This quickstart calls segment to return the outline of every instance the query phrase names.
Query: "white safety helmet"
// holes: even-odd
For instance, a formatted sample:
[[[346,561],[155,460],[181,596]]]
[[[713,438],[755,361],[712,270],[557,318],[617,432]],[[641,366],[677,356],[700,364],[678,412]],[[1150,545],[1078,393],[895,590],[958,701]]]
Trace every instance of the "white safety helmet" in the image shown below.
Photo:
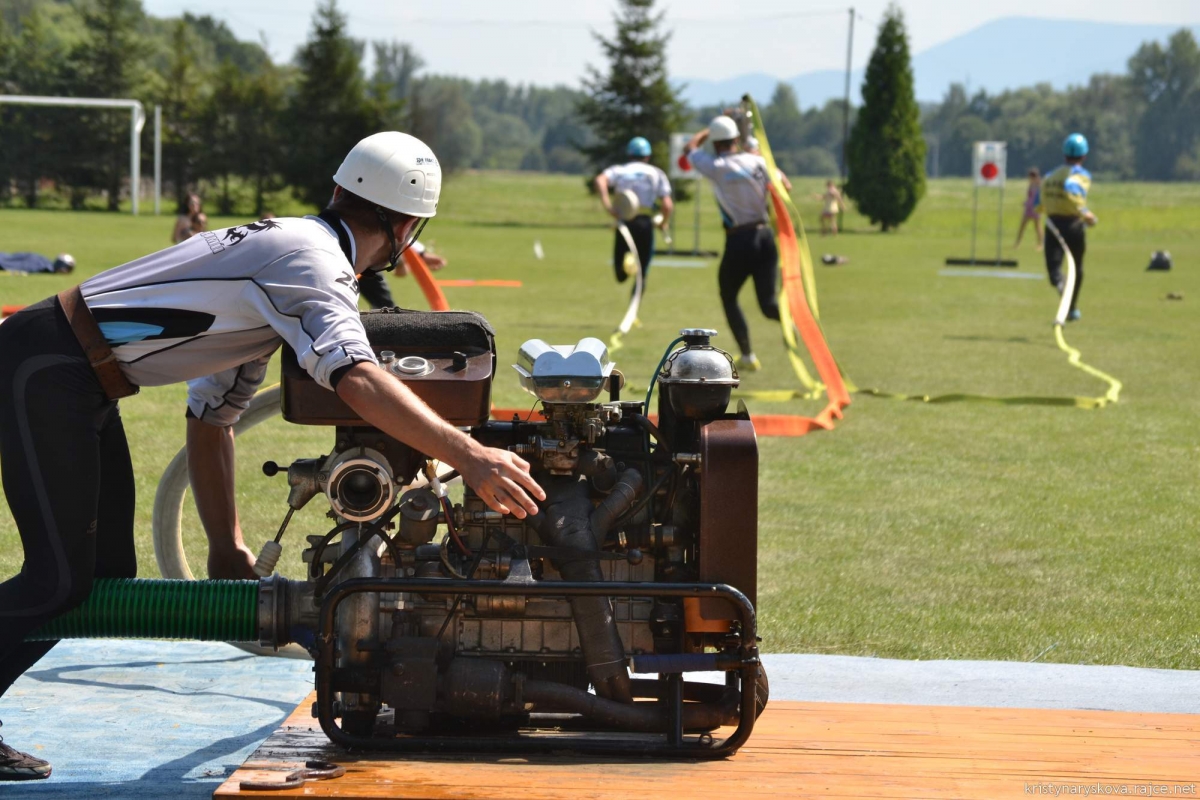
[[[746,137],[745,141],[746,149],[751,152],[759,151],[760,147],[760,144],[758,140],[755,136],[751,135]]]
[[[430,218],[436,215],[441,185],[441,168],[433,152],[424,142],[410,135],[393,130],[374,134],[362,140],[349,152],[333,177],[336,184],[360,197],[385,209],[421,218]]]
[[[628,222],[634,219],[637,215],[639,210],[640,204],[637,194],[631,188],[614,193],[611,201],[616,217],[624,222]]]
[[[737,124],[733,119],[725,115],[721,115],[714,118],[709,125],[710,139],[714,142],[728,141],[738,139],[740,134]]]

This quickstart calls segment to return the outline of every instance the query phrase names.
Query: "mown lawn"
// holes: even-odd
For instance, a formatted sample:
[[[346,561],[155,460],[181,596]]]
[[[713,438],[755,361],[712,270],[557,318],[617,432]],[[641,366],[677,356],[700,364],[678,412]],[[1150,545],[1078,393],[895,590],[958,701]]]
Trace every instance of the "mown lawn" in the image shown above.
[[[1125,381],[1121,404],[1100,410],[965,403],[932,406],[858,396],[835,431],[794,439],[762,439],[760,560],[762,629],[767,650],[922,658],[980,658],[1200,668],[1200,604],[1193,584],[1200,571],[1197,418],[1200,262],[1200,186],[1099,183],[1091,201],[1102,223],[1090,233],[1081,321],[1066,332],[1085,360]],[[832,351],[859,386],[920,394],[1099,395],[1103,384],[1072,368],[1054,344],[1051,324],[1058,299],[1043,280],[939,276],[944,258],[968,253],[971,187],[964,181],[934,181],[914,218],[894,234],[878,234],[853,214],[838,239],[813,238],[813,250],[849,256],[846,266],[818,269],[822,320]],[[608,262],[612,234],[578,178],[490,173],[461,175],[446,183],[441,213],[426,235],[452,260],[446,277],[521,279],[523,288],[447,288],[453,306],[480,310],[498,327],[502,366],[527,337],[568,344],[588,334],[606,338],[623,313],[628,290],[614,286]],[[86,276],[168,244],[169,217],[0,210],[0,250],[72,251]],[[644,385],[663,348],[681,326],[726,327],[717,301],[715,261],[700,269],[655,267],[638,328],[615,358],[632,383]],[[284,510],[285,485],[260,475],[259,464],[326,453],[330,432],[294,427],[277,420],[244,437],[240,451],[239,503],[252,548],[274,533]],[[156,575],[149,533],[153,488],[183,439],[183,390],[147,389],[123,405],[139,479],[138,537],[143,575]],[[750,313],[763,371],[745,376],[745,389],[795,388],[776,326]],[[68,285],[65,279],[0,277],[0,304],[31,303]],[[0,503],[0,576],[19,570],[21,551],[11,519]],[[493,393],[498,406],[531,405],[504,365]],[[981,254],[994,250],[996,195],[981,198]],[[702,197],[704,247],[719,250],[722,237],[708,192]],[[1024,186],[1012,184],[1007,195],[1004,250],[1015,234]],[[814,413],[819,402],[750,403],[753,413]],[[326,528],[316,501],[296,518],[290,537]],[[815,224],[819,180],[796,181],[803,214]],[[1143,272],[1152,249],[1170,249],[1177,267],[1169,274]],[[203,537],[192,514],[185,522],[194,571],[203,564]],[[420,308],[422,296],[409,282],[392,280],[399,302]],[[693,205],[681,206],[676,242],[690,246]],[[1019,272],[1043,274],[1027,231]],[[742,305],[754,306],[748,287]]]

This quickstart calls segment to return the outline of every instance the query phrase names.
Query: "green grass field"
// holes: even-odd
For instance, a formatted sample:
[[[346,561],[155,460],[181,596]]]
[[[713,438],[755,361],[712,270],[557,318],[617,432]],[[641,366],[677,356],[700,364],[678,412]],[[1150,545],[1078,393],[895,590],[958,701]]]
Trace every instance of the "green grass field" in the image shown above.
[[[1200,669],[1200,603],[1192,586],[1200,571],[1197,412],[1200,280],[1193,265],[1200,261],[1200,185],[1107,184],[1094,186],[1092,205],[1102,222],[1090,235],[1081,305],[1085,318],[1066,332],[1086,361],[1124,380],[1121,404],[1101,410],[963,403],[932,406],[858,396],[837,429],[799,439],[761,439],[760,609],[766,650],[921,658],[1032,660]],[[1044,281],[938,276],[944,257],[968,254],[971,188],[965,181],[934,181],[914,218],[896,233],[882,235],[852,214],[838,239],[812,238],[813,251],[845,254],[851,263],[836,269],[817,267],[822,320],[831,349],[859,386],[921,394],[1100,395],[1104,385],[1070,366],[1054,344],[1051,325],[1058,298]],[[606,338],[623,313],[628,289],[615,287],[608,262],[612,234],[578,178],[490,173],[457,176],[446,184],[441,213],[426,234],[452,262],[445,277],[520,279],[523,289],[447,288],[452,306],[482,311],[497,328],[503,366],[527,337],[569,344],[588,334]],[[0,210],[0,249],[75,253],[85,276],[167,245],[170,217]],[[715,260],[701,269],[655,267],[637,329],[615,358],[632,383],[644,386],[663,348],[682,326],[726,327],[717,301]],[[276,420],[244,437],[239,450],[239,497],[247,539],[255,550],[283,517],[286,486],[259,473],[260,462],[324,454],[333,436],[325,429],[300,429]],[[154,487],[183,438],[183,389],[149,389],[122,404],[139,478],[138,540],[143,575],[156,575],[149,531]],[[776,326],[751,311],[752,329],[765,370],[743,377],[745,389],[795,389]],[[66,278],[0,276],[0,304],[28,304],[69,285]],[[20,569],[20,546],[8,511],[0,504],[0,576]],[[497,405],[532,405],[504,365],[494,386]],[[981,203],[981,253],[994,247],[996,196],[986,193]],[[298,515],[289,538],[326,528],[316,501]],[[820,402],[751,403],[752,413],[815,413]],[[705,191],[703,246],[719,250],[722,238],[711,199]],[[202,573],[203,538],[193,514],[185,521],[193,570]],[[1010,186],[1004,236],[1006,253],[1015,232],[1023,186]],[[815,224],[819,181],[797,181],[802,213]],[[1171,249],[1177,267],[1169,274],[1143,272],[1152,249]],[[1042,275],[1041,259],[1027,234],[1019,271]],[[416,286],[396,280],[392,287],[402,305],[424,305]],[[682,204],[677,240],[690,246],[693,206]],[[535,239],[545,247],[545,260],[533,258]],[[754,306],[749,286],[742,305]]]

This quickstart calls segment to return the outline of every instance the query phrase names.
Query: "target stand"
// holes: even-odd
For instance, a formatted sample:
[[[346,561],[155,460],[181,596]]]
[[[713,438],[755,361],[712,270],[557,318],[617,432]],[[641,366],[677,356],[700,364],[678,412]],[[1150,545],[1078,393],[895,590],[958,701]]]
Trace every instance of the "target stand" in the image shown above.
[[[944,264],[956,266],[1017,267],[1019,262],[1014,259],[1005,259],[1001,256],[1003,228],[1004,193],[1006,173],[1006,142],[975,142],[973,153],[974,194],[972,221],[971,253],[969,258],[947,258]],[[996,251],[994,259],[977,257],[976,245],[977,241],[979,198],[980,186],[995,186],[999,188],[998,219],[996,238]]]

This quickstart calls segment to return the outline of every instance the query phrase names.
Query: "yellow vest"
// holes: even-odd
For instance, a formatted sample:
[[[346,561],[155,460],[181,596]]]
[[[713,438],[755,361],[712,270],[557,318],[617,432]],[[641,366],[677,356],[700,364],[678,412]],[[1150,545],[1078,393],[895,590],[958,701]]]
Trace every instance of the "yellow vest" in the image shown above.
[[[1087,210],[1087,198],[1091,180],[1090,173],[1080,165],[1064,164],[1043,178],[1040,186],[1037,207],[1037,211],[1053,216],[1082,216]]]

